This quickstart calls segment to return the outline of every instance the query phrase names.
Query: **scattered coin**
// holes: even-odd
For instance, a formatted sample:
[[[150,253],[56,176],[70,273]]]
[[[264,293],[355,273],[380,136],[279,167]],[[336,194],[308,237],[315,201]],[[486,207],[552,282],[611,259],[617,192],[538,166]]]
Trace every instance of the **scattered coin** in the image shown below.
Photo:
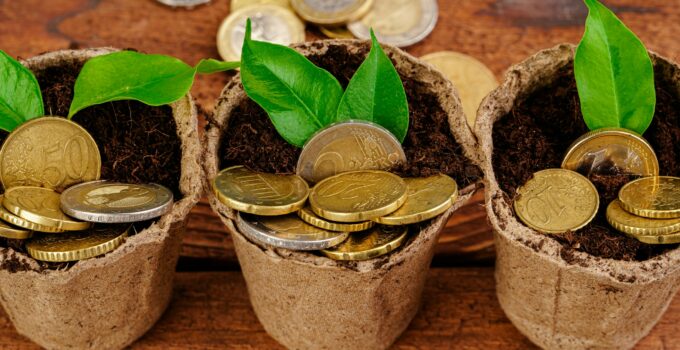
[[[438,9],[437,0],[382,0],[376,2],[367,15],[360,20],[349,23],[348,28],[352,34],[358,38],[366,40],[370,39],[370,29],[372,28],[380,42],[400,47],[410,46],[422,40],[430,34],[436,25],[438,17]]]
[[[310,206],[314,213],[328,220],[340,222],[357,222],[369,220],[392,213],[404,203],[407,197],[406,185],[403,179],[394,174],[383,171],[369,170],[363,170],[339,174],[325,179],[318,183],[311,191],[309,197]]]
[[[92,223],[86,222],[78,221],[66,216],[60,208],[60,194],[53,190],[45,188],[24,186],[19,186],[8,189],[4,194],[2,204],[9,212],[24,219],[44,226],[53,227],[61,230],[70,231],[84,230],[90,227]]]
[[[443,174],[440,174],[426,178],[408,178],[404,179],[407,186],[407,198],[404,204],[394,212],[388,215],[374,219],[375,222],[387,225],[406,225],[424,221],[443,213],[452,206],[458,193],[457,184],[452,178]]]
[[[223,170],[217,175],[213,183],[213,190],[220,201],[232,209],[252,214],[268,216],[283,215],[295,212],[303,207],[309,194],[309,188],[306,182],[300,177],[296,175],[281,175],[253,172],[242,166],[235,166]]]
[[[305,41],[305,25],[289,10],[280,6],[268,4],[266,5],[252,5],[231,13],[222,23],[217,34],[217,47],[220,55],[224,60],[231,61],[240,59],[242,46],[245,35],[246,19],[251,18],[252,39],[284,45]]]
[[[291,10],[290,4],[289,0],[231,0],[230,11],[233,12],[249,6],[267,4],[275,5]]]
[[[332,25],[343,24],[363,17],[369,10],[373,4],[374,0],[291,0],[291,4],[296,13],[306,21],[318,24],[327,25]]]
[[[641,136],[629,130],[617,128],[604,128],[587,133],[575,141],[569,148],[562,162],[562,168],[576,171],[587,176],[593,173],[600,174],[609,174],[617,170],[626,174],[645,176],[657,176],[659,172],[659,165],[655,152],[649,143]]]
[[[613,200],[607,208],[607,219],[611,226],[617,230],[626,234],[643,242],[651,244],[661,244],[680,243],[680,240],[676,241],[676,235],[680,236],[680,218],[670,219],[653,219],[637,216],[626,211],[619,200]]]
[[[86,231],[69,232],[57,235],[42,235],[29,240],[26,244],[26,248],[29,254],[36,260],[51,262],[64,262],[84,260],[90,258],[102,255],[114,250],[124,242],[132,225],[108,225],[101,227],[96,227]]]
[[[353,223],[341,223],[329,221],[319,217],[312,211],[310,207],[305,207],[298,211],[298,216],[304,221],[309,224],[329,231],[350,232],[357,232],[369,229],[375,225],[374,221],[368,221]]]
[[[347,240],[339,245],[332,248],[320,251],[330,259],[341,260],[349,260],[353,261],[366,260],[378,257],[384,255],[393,251],[403,244],[408,232],[407,226],[377,226],[367,231],[351,234]]]
[[[99,179],[101,166],[100,154],[96,143],[89,133],[79,125],[64,118],[54,117],[41,117],[23,123],[8,136],[0,150],[0,180],[5,189],[17,186],[38,186],[50,188],[60,191],[69,186],[81,182]]]
[[[51,233],[60,233],[65,231],[58,228],[40,225],[41,224],[34,223],[15,215],[10,212],[2,205],[0,205],[0,219],[15,226],[33,231]],[[2,201],[4,196],[0,195],[0,202]]]
[[[237,220],[237,227],[244,235],[252,240],[268,246],[293,250],[318,250],[328,248],[339,244],[345,240],[350,233],[344,232],[337,232],[327,231],[308,224],[295,215],[290,215],[271,217],[261,217],[239,213]]]
[[[450,51],[443,51],[426,55],[420,58],[438,69],[444,74],[444,76],[452,82],[458,91],[468,123],[472,127],[474,126],[478,109],[483,99],[494,89],[498,86],[498,82],[495,76],[488,67],[478,60],[471,56],[456,52]]]
[[[351,120],[330,125],[314,134],[306,143],[298,159],[297,172],[302,178],[313,183],[318,182],[330,176],[349,171],[362,170],[387,170],[400,163],[406,163],[406,157],[400,142],[387,130],[381,126],[370,122]]]
[[[559,233],[577,230],[587,225],[596,215],[599,205],[599,195],[594,185],[584,176],[573,171],[562,169],[548,169],[534,173],[533,177],[518,190],[518,195],[514,202],[515,211],[520,220],[530,227],[540,232],[547,233]]]
[[[32,231],[24,229],[17,227],[10,226],[10,225],[0,221],[0,237],[12,239],[26,239],[32,237],[33,233]]]
[[[618,195],[622,208],[634,215],[650,218],[680,218],[680,178],[667,176],[641,178],[630,182],[622,187]]]
[[[346,26],[342,25],[335,26],[319,26],[320,31],[329,38],[334,39],[355,39],[354,35],[348,30]]]
[[[171,7],[182,7],[191,9],[192,8],[200,5],[207,4],[211,1],[209,0],[156,0],[160,3]]]

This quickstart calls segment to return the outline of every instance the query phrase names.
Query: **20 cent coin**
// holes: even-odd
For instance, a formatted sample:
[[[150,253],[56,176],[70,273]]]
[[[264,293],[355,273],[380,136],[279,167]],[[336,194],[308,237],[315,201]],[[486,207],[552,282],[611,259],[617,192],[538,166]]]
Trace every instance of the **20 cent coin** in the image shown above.
[[[4,194],[2,204],[7,210],[13,214],[31,222],[61,230],[70,231],[84,230],[90,227],[91,223],[76,220],[67,216],[60,208],[60,194],[53,190],[46,188],[23,186],[9,188]]]
[[[65,231],[63,229],[41,225],[36,223],[31,222],[25,219],[15,215],[10,212],[2,205],[0,205],[0,219],[15,226],[32,231],[52,233],[60,233]],[[3,199],[3,196],[0,194],[0,203]]]
[[[408,230],[406,226],[377,226],[367,231],[351,234],[349,238],[341,244],[335,247],[320,251],[329,258],[336,260],[349,260],[354,261],[367,260],[387,254],[393,251],[403,244],[407,236]]]
[[[109,226],[96,227],[86,231],[71,232],[57,235],[41,235],[30,240],[26,244],[26,248],[29,254],[36,260],[51,262],[65,262],[82,260],[102,255],[114,250],[124,242],[131,225],[107,225]]]
[[[680,217],[680,178],[667,176],[641,178],[630,182],[622,187],[618,195],[622,207],[627,211],[635,215],[650,218],[676,218]]]
[[[404,204],[394,212],[388,215],[374,219],[375,222],[387,225],[406,225],[424,221],[443,213],[452,206],[458,193],[457,184],[453,179],[446,175],[441,174],[425,178],[408,178],[404,179],[407,186],[407,198]]]
[[[680,219],[652,219],[638,216],[625,211],[619,200],[614,200],[609,205],[606,212],[608,222],[617,230],[626,234],[631,237],[638,239],[646,243],[655,244],[667,244],[680,242],[669,241],[666,236],[680,232]]]
[[[372,221],[368,221],[353,223],[340,223],[327,220],[318,216],[312,211],[310,207],[305,207],[298,211],[298,216],[304,221],[309,224],[326,230],[344,232],[356,232],[365,230],[373,227],[375,223]]]
[[[4,222],[0,221],[0,237],[12,239],[25,239],[30,238],[33,234],[33,232],[29,230],[11,226]]]
[[[293,250],[318,250],[328,248],[339,244],[346,239],[349,233],[328,231],[308,224],[295,215],[290,215],[271,217],[262,217],[239,213],[237,221],[237,228],[247,237],[252,240],[268,246]]]

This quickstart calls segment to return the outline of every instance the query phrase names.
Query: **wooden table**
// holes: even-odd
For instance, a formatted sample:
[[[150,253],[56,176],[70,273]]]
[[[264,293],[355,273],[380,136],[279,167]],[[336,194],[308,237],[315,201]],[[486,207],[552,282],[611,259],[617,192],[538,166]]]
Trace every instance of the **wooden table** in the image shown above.
[[[218,57],[214,42],[217,28],[229,11],[229,0],[213,0],[210,5],[190,10],[168,8],[152,0],[0,0],[0,48],[13,56],[26,58],[50,50],[104,46],[136,49],[147,52],[173,55],[192,65],[202,58]],[[532,344],[514,328],[503,314],[495,298],[492,266],[494,254],[490,228],[486,223],[482,194],[478,193],[469,204],[455,214],[442,235],[426,290],[423,309],[397,344],[395,348],[488,348],[521,349],[532,348]],[[204,348],[276,348],[277,344],[265,333],[252,312],[231,241],[222,225],[203,200],[192,212],[180,262],[175,301],[157,326],[133,347],[143,349]],[[443,50],[455,50],[472,55],[488,65],[500,79],[507,68],[537,51],[564,42],[577,42],[582,34],[586,10],[581,0],[440,0],[440,18],[434,32],[424,41],[406,50],[417,56]],[[651,49],[674,60],[680,59],[680,6],[677,0],[605,0]],[[639,349],[668,349],[680,347],[674,340],[680,331],[680,299],[676,299],[670,310],[652,333],[639,344]],[[226,73],[199,77],[192,92],[206,113],[211,113],[216,98],[229,77]],[[0,314],[0,348],[26,349],[33,348],[30,342],[17,334],[5,316]],[[309,25],[308,40],[322,36]]]

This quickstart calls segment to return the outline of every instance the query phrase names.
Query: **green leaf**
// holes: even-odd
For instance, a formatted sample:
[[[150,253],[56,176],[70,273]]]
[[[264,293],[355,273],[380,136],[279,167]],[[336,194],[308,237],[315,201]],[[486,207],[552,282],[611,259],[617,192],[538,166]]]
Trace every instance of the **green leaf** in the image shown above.
[[[237,61],[233,62],[229,62],[221,61],[213,59],[203,59],[196,65],[196,69],[198,73],[203,74],[210,74],[230,70],[236,69],[240,66],[240,62]]]
[[[641,41],[608,9],[597,0],[585,0],[589,12],[584,35],[576,51],[574,69],[583,116],[588,127],[593,130],[605,127],[620,127],[630,129],[642,135],[649,126],[654,114],[656,98],[654,84],[654,75],[652,63],[647,51]]]
[[[316,66],[301,54],[290,48],[269,43],[251,40],[251,25],[248,19],[241,58],[241,77],[244,88],[249,97],[261,106],[269,115],[275,128],[284,139],[295,146],[301,147],[319,129],[333,122],[343,91],[341,85],[334,76],[327,71]]]
[[[27,120],[44,115],[44,110],[40,87],[33,73],[17,61],[1,50],[0,52],[0,129],[10,132],[22,123]]]

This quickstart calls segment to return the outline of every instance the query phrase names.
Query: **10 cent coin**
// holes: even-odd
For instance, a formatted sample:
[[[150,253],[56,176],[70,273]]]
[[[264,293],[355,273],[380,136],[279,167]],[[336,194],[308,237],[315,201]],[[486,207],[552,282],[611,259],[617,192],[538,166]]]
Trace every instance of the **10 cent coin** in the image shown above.
[[[367,231],[351,234],[349,238],[341,244],[335,247],[320,251],[329,258],[336,260],[346,260],[355,261],[366,260],[378,257],[384,255],[393,251],[403,244],[407,236],[408,230],[406,226],[377,226]]]
[[[262,217],[239,213],[236,224],[239,231],[252,240],[268,246],[293,250],[318,250],[328,248],[342,243],[350,233],[329,231],[307,224],[294,214],[289,215],[272,217]]]

